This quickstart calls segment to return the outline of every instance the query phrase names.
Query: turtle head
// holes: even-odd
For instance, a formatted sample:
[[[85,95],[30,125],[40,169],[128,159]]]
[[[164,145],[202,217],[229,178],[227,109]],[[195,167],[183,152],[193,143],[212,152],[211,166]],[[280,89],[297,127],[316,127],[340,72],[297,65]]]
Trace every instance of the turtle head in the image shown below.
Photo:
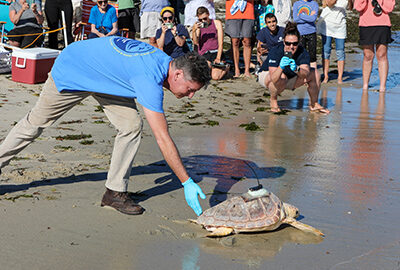
[[[283,207],[285,212],[286,212],[286,215],[293,218],[297,218],[299,215],[299,209],[296,207],[292,205],[287,203],[283,203]]]

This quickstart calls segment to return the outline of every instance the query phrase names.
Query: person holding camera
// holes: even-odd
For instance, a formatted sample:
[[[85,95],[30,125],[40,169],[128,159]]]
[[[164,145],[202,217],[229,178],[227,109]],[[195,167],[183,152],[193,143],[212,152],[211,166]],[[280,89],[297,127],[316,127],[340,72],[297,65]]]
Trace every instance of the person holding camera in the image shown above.
[[[98,0],[97,5],[92,7],[90,14],[89,21],[88,21],[91,25],[91,32],[88,36],[88,39],[108,36],[119,35],[118,26],[118,19],[116,14],[116,10],[113,6],[109,5],[107,0]]]
[[[210,17],[209,10],[205,7],[202,6],[197,9],[196,13],[198,20],[193,26],[192,32],[193,34],[193,43],[198,47],[198,53],[206,58],[209,65],[211,69],[211,76],[213,80],[219,80],[223,78],[229,71],[229,65],[226,65],[224,61],[225,58],[223,52],[223,40],[224,34],[223,29],[222,22],[218,20],[212,20]]]
[[[160,12],[162,23],[161,28],[158,29],[156,33],[156,40],[158,48],[173,58],[176,58],[185,54],[190,51],[188,46],[186,43],[186,39],[189,38],[189,34],[185,27],[180,24],[176,24],[175,20],[174,9],[171,7],[165,7]]]
[[[8,34],[9,38],[9,44],[13,46],[25,48],[26,47],[36,47],[41,45],[43,41],[43,36],[38,37],[42,32],[41,24],[42,24],[44,19],[42,14],[40,1],[35,1],[30,5],[24,0],[19,0],[10,4],[9,11],[9,15],[10,19],[15,26]],[[27,34],[38,34],[36,35],[31,35],[23,36]]]
[[[258,76],[259,83],[264,87],[268,88],[270,93],[270,104],[272,112],[280,112],[281,110],[278,105],[277,99],[278,95],[286,89],[293,90],[303,85],[307,85],[307,89],[310,97],[309,108],[312,111],[328,114],[330,111],[322,106],[318,103],[319,87],[316,81],[315,70],[314,68],[310,68],[310,54],[299,44],[300,40],[300,34],[295,23],[289,22],[286,27],[284,33],[284,42],[276,46],[270,50],[267,60],[263,63]]]
[[[392,42],[391,33],[391,23],[389,15],[393,10],[395,4],[395,0],[354,0],[354,8],[360,13],[359,24],[359,43],[362,47],[364,56],[363,61],[363,90],[367,91],[373,63],[373,59],[375,55],[375,49],[376,51],[376,57],[378,62],[378,66],[380,82],[380,86],[379,91],[382,92],[386,91],[386,83],[389,67],[387,53],[388,44]]]
[[[276,16],[272,13],[265,14],[265,21],[266,27],[260,30],[256,37],[258,41],[257,44],[257,51],[258,59],[261,66],[268,56],[268,51],[278,44],[283,42],[283,37],[285,28],[277,26],[277,20]]]

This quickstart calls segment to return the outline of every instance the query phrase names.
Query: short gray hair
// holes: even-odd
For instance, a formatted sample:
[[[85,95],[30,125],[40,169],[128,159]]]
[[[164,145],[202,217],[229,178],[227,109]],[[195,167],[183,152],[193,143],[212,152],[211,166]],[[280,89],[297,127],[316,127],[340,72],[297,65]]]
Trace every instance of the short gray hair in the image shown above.
[[[193,52],[189,52],[189,53],[174,59],[172,62],[174,68],[183,70],[186,80],[193,81],[197,82],[205,86],[209,85],[208,84],[211,79],[211,70],[205,58],[197,53]]]

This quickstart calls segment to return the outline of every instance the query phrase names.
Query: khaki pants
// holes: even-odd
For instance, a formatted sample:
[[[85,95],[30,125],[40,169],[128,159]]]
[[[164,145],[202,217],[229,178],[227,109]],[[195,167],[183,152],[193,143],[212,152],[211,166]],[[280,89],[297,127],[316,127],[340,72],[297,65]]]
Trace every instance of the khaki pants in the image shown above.
[[[118,131],[115,141],[109,170],[105,186],[113,191],[126,192],[131,171],[132,163],[140,143],[142,127],[142,120],[137,110],[136,104],[133,98],[126,98],[90,92],[78,91],[58,91],[50,74],[49,75],[38,101],[32,110],[14,126],[0,147],[0,168],[6,166],[12,158],[27,146],[42,133],[43,129],[51,125],[59,118],[69,110],[88,96],[93,96],[103,108],[106,115],[110,121]]]

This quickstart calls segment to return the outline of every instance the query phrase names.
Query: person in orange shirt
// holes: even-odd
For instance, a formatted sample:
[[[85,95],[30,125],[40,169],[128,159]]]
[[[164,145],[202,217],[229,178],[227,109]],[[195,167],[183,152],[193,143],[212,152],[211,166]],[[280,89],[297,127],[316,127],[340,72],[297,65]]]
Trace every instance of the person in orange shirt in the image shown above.
[[[232,48],[233,54],[233,60],[235,69],[235,73],[234,77],[240,77],[239,60],[239,48],[240,40],[243,39],[243,56],[245,65],[245,69],[244,76],[251,78],[250,69],[251,51],[252,49],[251,44],[251,40],[253,33],[254,24],[255,20],[254,11],[254,0],[226,0],[226,17],[225,32],[231,39]]]

